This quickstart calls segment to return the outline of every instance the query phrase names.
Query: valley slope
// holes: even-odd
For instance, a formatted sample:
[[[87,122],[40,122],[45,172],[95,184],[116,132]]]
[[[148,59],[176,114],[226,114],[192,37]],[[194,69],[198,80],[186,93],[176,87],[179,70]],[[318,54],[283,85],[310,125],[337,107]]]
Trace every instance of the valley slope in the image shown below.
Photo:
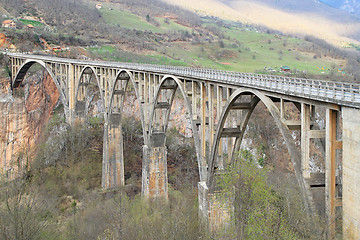
[[[194,10],[199,13],[205,15],[214,15],[226,19],[264,26],[281,31],[288,34],[308,35],[312,35],[325,40],[333,44],[340,46],[349,43],[359,43],[360,23],[360,17],[341,10],[336,9],[317,1],[310,0],[298,1],[262,0],[249,1],[247,0],[200,0],[196,1],[186,0],[164,0],[165,2],[170,3],[190,9]]]

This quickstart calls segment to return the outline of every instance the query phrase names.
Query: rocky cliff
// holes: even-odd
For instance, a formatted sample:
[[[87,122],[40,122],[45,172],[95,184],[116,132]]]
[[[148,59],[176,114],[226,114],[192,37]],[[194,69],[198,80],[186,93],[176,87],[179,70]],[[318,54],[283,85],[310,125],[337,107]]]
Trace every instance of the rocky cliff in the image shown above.
[[[40,141],[45,124],[47,123],[59,99],[59,94],[55,85],[50,77],[43,71],[40,71],[26,76],[24,82],[23,87],[12,92],[8,78],[1,78],[0,109],[0,125],[2,126],[0,132],[0,168],[3,173],[10,173],[27,163],[27,159],[32,156],[37,145]]]

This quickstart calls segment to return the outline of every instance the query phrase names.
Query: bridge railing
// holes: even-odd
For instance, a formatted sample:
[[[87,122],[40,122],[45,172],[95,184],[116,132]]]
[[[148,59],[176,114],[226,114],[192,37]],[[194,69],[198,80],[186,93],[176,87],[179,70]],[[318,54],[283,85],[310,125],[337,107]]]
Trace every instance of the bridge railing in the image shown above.
[[[285,93],[291,95],[309,97],[317,99],[324,99],[346,101],[360,103],[360,85],[358,84],[336,82],[292,77],[269,75],[245,73],[219,70],[184,67],[153,65],[141,65],[147,70],[187,77],[211,80],[213,81],[222,82],[229,84],[240,85],[259,88],[263,90],[279,92]]]

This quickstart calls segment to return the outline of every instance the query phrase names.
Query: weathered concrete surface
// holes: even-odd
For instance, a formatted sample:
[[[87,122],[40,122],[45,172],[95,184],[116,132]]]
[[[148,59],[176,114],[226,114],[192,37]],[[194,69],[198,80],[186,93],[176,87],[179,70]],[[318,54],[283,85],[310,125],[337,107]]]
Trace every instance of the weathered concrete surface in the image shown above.
[[[199,214],[203,219],[207,221],[208,213],[208,188],[205,181],[198,183],[198,192],[199,210]]]
[[[220,231],[228,226],[230,226],[232,207],[231,201],[217,192],[213,193],[209,193],[209,189],[206,185],[206,182],[199,182],[198,185],[199,210],[199,214],[201,217],[203,222],[207,225],[210,232],[215,233]]]
[[[123,143],[123,138],[122,127],[120,123],[116,124],[104,124],[104,138],[103,147],[104,145],[103,154],[103,169],[102,184],[103,188],[112,188],[121,186],[125,185],[124,168]]]
[[[343,128],[343,227],[344,239],[360,239],[360,110],[358,109],[344,107],[342,108]]]
[[[150,147],[144,144],[143,149],[143,159],[142,182],[142,193],[145,198],[164,197],[166,200],[168,197],[168,188],[167,165],[167,149],[165,146],[161,147]]]

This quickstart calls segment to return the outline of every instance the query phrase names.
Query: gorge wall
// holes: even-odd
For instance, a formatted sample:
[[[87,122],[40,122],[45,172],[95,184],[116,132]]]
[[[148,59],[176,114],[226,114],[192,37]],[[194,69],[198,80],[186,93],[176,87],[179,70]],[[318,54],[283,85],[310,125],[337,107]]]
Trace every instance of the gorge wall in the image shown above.
[[[41,140],[42,133],[45,125],[50,118],[54,108],[58,105],[59,94],[53,80],[43,71],[38,71],[33,74],[28,74],[24,81],[24,86],[13,93],[10,86],[9,78],[1,78],[0,81],[1,90],[0,95],[0,126],[2,126],[0,130],[0,173],[14,174],[19,166],[24,166],[27,160],[33,155],[37,145]]]

